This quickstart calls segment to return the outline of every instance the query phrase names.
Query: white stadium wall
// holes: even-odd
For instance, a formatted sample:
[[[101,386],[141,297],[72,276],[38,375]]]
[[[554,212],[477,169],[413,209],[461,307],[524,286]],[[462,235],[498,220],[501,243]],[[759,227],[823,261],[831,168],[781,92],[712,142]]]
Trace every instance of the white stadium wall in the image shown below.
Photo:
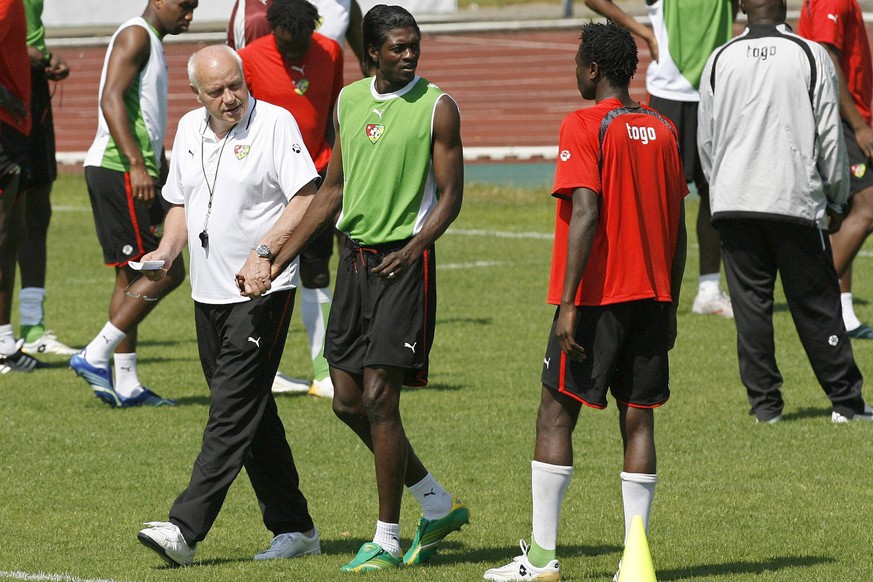
[[[111,2],[104,0],[46,0],[44,7],[43,22],[48,27],[78,27],[116,25],[133,16],[141,15],[146,4],[146,0],[115,0]],[[359,0],[359,4],[364,12],[378,3],[395,4],[404,6],[414,15],[456,12],[457,0],[369,0]],[[194,14],[194,23],[215,22],[227,22],[234,0],[200,0],[199,5]]]

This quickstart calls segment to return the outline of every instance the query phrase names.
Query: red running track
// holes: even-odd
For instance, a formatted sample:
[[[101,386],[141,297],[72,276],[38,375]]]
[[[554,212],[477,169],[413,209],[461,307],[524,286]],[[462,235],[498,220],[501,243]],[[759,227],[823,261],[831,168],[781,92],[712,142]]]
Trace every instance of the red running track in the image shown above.
[[[452,95],[459,104],[462,117],[462,136],[465,148],[552,146],[556,144],[560,122],[567,113],[590,104],[583,102],[576,89],[574,57],[578,44],[578,30],[571,28],[563,30],[452,34],[424,34],[419,73]],[[70,78],[58,84],[53,102],[58,152],[84,152],[89,146],[96,130],[97,94],[105,47],[61,48],[54,51],[66,58],[72,69]],[[165,48],[170,72],[169,123],[166,147],[171,148],[177,120],[186,112],[197,107],[186,78],[187,57],[203,43],[168,43]],[[631,94],[636,100],[648,101],[645,89],[645,71],[651,57],[646,46],[640,45],[640,66],[631,86]],[[347,83],[360,77],[352,52],[347,50],[345,73]],[[868,35],[873,36],[873,25],[868,24]]]
[[[465,34],[461,35],[424,35],[419,73],[452,95],[458,103],[462,114],[462,136],[465,147],[545,146],[556,144],[560,122],[567,113],[584,105],[576,89],[574,57],[578,44],[578,32],[574,29],[558,31]],[[57,85],[53,102],[58,152],[84,152],[89,147],[97,126],[97,94],[105,47],[64,48],[53,50],[65,58],[71,66],[71,77]],[[166,145],[171,148],[177,120],[186,112],[198,106],[188,86],[186,68],[187,58],[198,48],[198,44],[168,43],[165,48],[170,74],[168,135]],[[632,86],[635,99],[645,99],[644,72],[649,52],[641,47],[641,68]],[[360,77],[353,55],[346,51],[345,82],[350,82]]]

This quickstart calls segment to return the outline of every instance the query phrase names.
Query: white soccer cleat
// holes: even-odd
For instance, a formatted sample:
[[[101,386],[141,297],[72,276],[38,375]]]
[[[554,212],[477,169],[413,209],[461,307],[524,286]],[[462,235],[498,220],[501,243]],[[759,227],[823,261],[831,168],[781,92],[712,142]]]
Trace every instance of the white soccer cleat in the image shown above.
[[[865,408],[863,413],[857,413],[851,418],[848,417],[836,411],[833,411],[831,419],[833,423],[848,423],[854,421],[873,421],[873,408],[870,406],[865,404]]]
[[[730,297],[719,288],[718,293],[706,294],[698,293],[693,302],[691,310],[693,314],[707,314],[718,315],[729,319],[733,319],[734,315]]]
[[[314,534],[311,538],[299,532],[283,533],[276,536],[271,540],[269,548],[255,555],[253,560],[266,560],[288,558],[292,558],[305,555],[316,555],[321,553],[319,537],[318,531],[316,529]]]
[[[22,349],[23,352],[30,355],[47,354],[51,354],[65,356],[71,356],[76,354],[79,350],[66,345],[59,341],[54,333],[50,330],[46,330],[43,335],[32,342],[27,342],[23,344]]]
[[[271,389],[273,393],[307,393],[310,389],[310,382],[307,380],[290,377],[277,370]]]
[[[313,380],[312,384],[308,391],[308,394],[324,398],[333,398],[334,394],[334,387],[330,377],[327,377],[322,380]]]
[[[497,582],[506,582],[519,581],[556,582],[561,580],[561,574],[558,560],[552,560],[544,568],[537,568],[529,562],[527,555],[530,546],[523,540],[519,540],[522,555],[515,557],[512,562],[504,566],[487,570],[484,575],[485,580]]]
[[[189,546],[177,526],[169,522],[148,522],[144,524],[149,527],[140,531],[137,537],[142,544],[154,551],[171,566],[188,566],[192,564],[197,545]]]

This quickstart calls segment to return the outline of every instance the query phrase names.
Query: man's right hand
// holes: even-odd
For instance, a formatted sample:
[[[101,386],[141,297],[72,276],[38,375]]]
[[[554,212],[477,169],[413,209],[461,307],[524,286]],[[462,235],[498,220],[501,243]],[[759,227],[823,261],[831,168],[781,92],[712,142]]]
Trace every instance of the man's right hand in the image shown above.
[[[133,200],[136,202],[149,206],[152,204],[155,198],[155,184],[154,180],[143,165],[131,166],[129,173]]]
[[[164,278],[167,274],[173,263],[173,259],[167,256],[159,248],[142,256],[140,260],[141,262],[152,261],[164,261],[164,264],[162,268],[154,270],[145,270],[141,271],[142,275],[152,281],[158,281]]]
[[[858,146],[867,159],[869,163],[873,162],[873,129],[866,124],[855,131],[855,139]]]

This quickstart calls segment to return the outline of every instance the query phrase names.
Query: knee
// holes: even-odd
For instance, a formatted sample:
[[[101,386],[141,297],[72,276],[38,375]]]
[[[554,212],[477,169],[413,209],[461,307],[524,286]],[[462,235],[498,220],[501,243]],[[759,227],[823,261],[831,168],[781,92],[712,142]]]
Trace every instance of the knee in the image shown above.
[[[352,401],[346,400],[335,394],[332,405],[334,415],[347,425],[354,425],[362,419],[365,419],[367,415],[359,399]]]
[[[554,399],[546,400],[544,399],[541,403],[538,411],[536,424],[537,438],[564,437],[571,435],[575,428],[578,417],[578,408],[564,406],[562,402]]]

